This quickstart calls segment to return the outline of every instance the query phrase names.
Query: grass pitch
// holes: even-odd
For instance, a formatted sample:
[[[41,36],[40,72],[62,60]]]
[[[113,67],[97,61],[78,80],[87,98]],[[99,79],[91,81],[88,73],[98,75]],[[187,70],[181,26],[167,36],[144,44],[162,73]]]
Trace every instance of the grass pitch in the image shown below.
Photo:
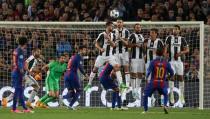
[[[161,108],[150,108],[148,113],[144,114],[140,113],[144,110],[141,108],[132,108],[128,110],[125,111],[111,110],[108,108],[79,108],[81,109],[75,111],[66,109],[67,108],[60,108],[40,109],[41,108],[34,109],[35,113],[31,114],[19,114],[11,113],[9,108],[0,108],[0,119],[210,119],[210,110],[201,110],[189,108],[179,109],[169,109],[169,114],[164,114],[163,109]]]

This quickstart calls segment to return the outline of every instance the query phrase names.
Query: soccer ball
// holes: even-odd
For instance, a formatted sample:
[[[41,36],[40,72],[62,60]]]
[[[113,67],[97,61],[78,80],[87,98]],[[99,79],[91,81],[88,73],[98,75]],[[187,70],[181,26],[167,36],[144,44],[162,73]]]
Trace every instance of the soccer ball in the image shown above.
[[[119,16],[119,11],[115,9],[114,9],[110,11],[110,17],[114,18],[118,18]]]

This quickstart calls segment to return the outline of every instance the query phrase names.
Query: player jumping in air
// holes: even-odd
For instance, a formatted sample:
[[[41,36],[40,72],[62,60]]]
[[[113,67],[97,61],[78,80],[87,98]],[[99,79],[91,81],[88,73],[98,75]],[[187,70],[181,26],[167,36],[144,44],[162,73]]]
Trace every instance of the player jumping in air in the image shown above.
[[[12,109],[11,111],[15,113],[31,113],[34,112],[28,109],[27,108],[24,101],[24,97],[23,93],[24,89],[23,83],[23,79],[25,72],[25,68],[24,64],[25,64],[26,53],[27,39],[24,37],[20,37],[18,41],[19,46],[14,50],[13,55],[13,68],[11,76],[12,78],[12,83],[15,90],[13,98],[13,104]],[[24,110],[22,111],[18,110],[16,106],[17,106],[17,103],[18,99],[21,104]]]
[[[68,63],[68,66],[67,71],[64,76],[65,86],[68,90],[67,98],[70,98],[71,100],[68,108],[72,110],[76,110],[76,108],[72,106],[74,105],[74,104],[78,99],[80,95],[81,91],[81,87],[80,80],[78,74],[78,69],[79,69],[81,73],[85,76],[86,79],[88,76],[89,75],[85,74],[82,64],[83,64],[83,60],[82,56],[84,56],[86,54],[87,48],[83,46],[80,46],[79,48],[79,52],[71,57],[71,58]]]
[[[120,93],[119,92],[119,88],[118,84],[115,79],[115,74],[113,70],[113,66],[111,64],[107,63],[100,74],[99,78],[100,82],[105,90],[111,89],[113,90],[112,97],[112,106],[111,110],[116,110],[114,109],[121,110],[127,110],[127,108],[125,108],[121,107],[121,102],[122,102]],[[115,107],[117,101],[118,108],[115,108]]]
[[[114,68],[115,73],[116,71],[116,76],[119,84],[120,86],[120,88],[128,88],[123,83],[122,79],[122,75],[120,69],[120,65],[116,60],[113,54],[113,50],[116,46],[115,42],[116,38],[116,36],[112,33],[113,27],[113,23],[109,21],[109,22],[106,23],[106,30],[104,32],[100,33],[97,39],[96,38],[96,43],[95,45],[97,49],[98,49],[100,53],[97,57],[93,70],[90,75],[89,78],[89,82],[85,89],[86,90],[90,88],[93,80],[97,72],[99,67],[103,66],[105,62],[109,62]]]
[[[47,108],[47,103],[55,100],[59,98],[59,82],[60,80],[67,68],[67,64],[65,63],[66,59],[65,55],[63,54],[61,54],[58,60],[52,61],[47,65],[46,65],[41,69],[43,70],[48,69],[49,71],[47,76],[45,80],[46,90],[47,93],[36,103],[36,106],[39,107]]]
[[[148,78],[151,74],[151,78],[147,83],[144,93],[144,112],[142,113],[146,113],[148,110],[148,97],[152,97],[150,96],[154,93],[153,92],[157,90],[158,92],[164,96],[164,106],[163,106],[165,114],[168,114],[168,112],[166,108],[167,106],[168,96],[168,92],[167,90],[168,88],[166,80],[166,74],[169,73],[171,78],[174,74],[174,72],[172,68],[171,67],[170,63],[165,60],[164,60],[163,56],[164,50],[163,48],[158,48],[156,51],[156,58],[150,62],[149,66],[147,70],[146,78]]]

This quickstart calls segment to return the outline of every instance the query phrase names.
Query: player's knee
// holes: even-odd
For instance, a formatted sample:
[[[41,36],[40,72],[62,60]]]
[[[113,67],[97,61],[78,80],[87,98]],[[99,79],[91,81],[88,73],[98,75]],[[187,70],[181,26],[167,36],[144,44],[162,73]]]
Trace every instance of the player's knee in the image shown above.
[[[114,67],[115,72],[116,71],[119,71],[120,69],[120,65],[118,64],[117,63]]]
[[[80,89],[76,89],[76,92],[80,93],[82,90]]]
[[[119,88],[114,88],[113,91],[119,93]]]
[[[97,73],[98,69],[99,68],[95,67],[93,69],[93,73]]]
[[[33,87],[35,91],[38,91],[40,88],[40,86],[36,85],[31,86]]]

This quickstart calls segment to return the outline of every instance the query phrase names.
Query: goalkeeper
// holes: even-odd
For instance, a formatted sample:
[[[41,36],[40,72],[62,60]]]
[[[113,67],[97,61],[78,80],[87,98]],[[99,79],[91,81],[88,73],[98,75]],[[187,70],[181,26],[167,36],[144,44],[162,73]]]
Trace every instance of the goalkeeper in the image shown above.
[[[64,72],[66,71],[67,67],[67,63],[65,63],[66,59],[66,58],[65,54],[61,54],[57,62],[57,60],[51,62],[47,65],[46,65],[41,69],[43,70],[48,69],[49,72],[47,74],[47,78],[46,76],[45,82],[47,94],[44,95],[36,104],[37,107],[47,108],[47,103],[55,100],[58,99],[59,95],[59,81],[61,77],[62,77]]]

